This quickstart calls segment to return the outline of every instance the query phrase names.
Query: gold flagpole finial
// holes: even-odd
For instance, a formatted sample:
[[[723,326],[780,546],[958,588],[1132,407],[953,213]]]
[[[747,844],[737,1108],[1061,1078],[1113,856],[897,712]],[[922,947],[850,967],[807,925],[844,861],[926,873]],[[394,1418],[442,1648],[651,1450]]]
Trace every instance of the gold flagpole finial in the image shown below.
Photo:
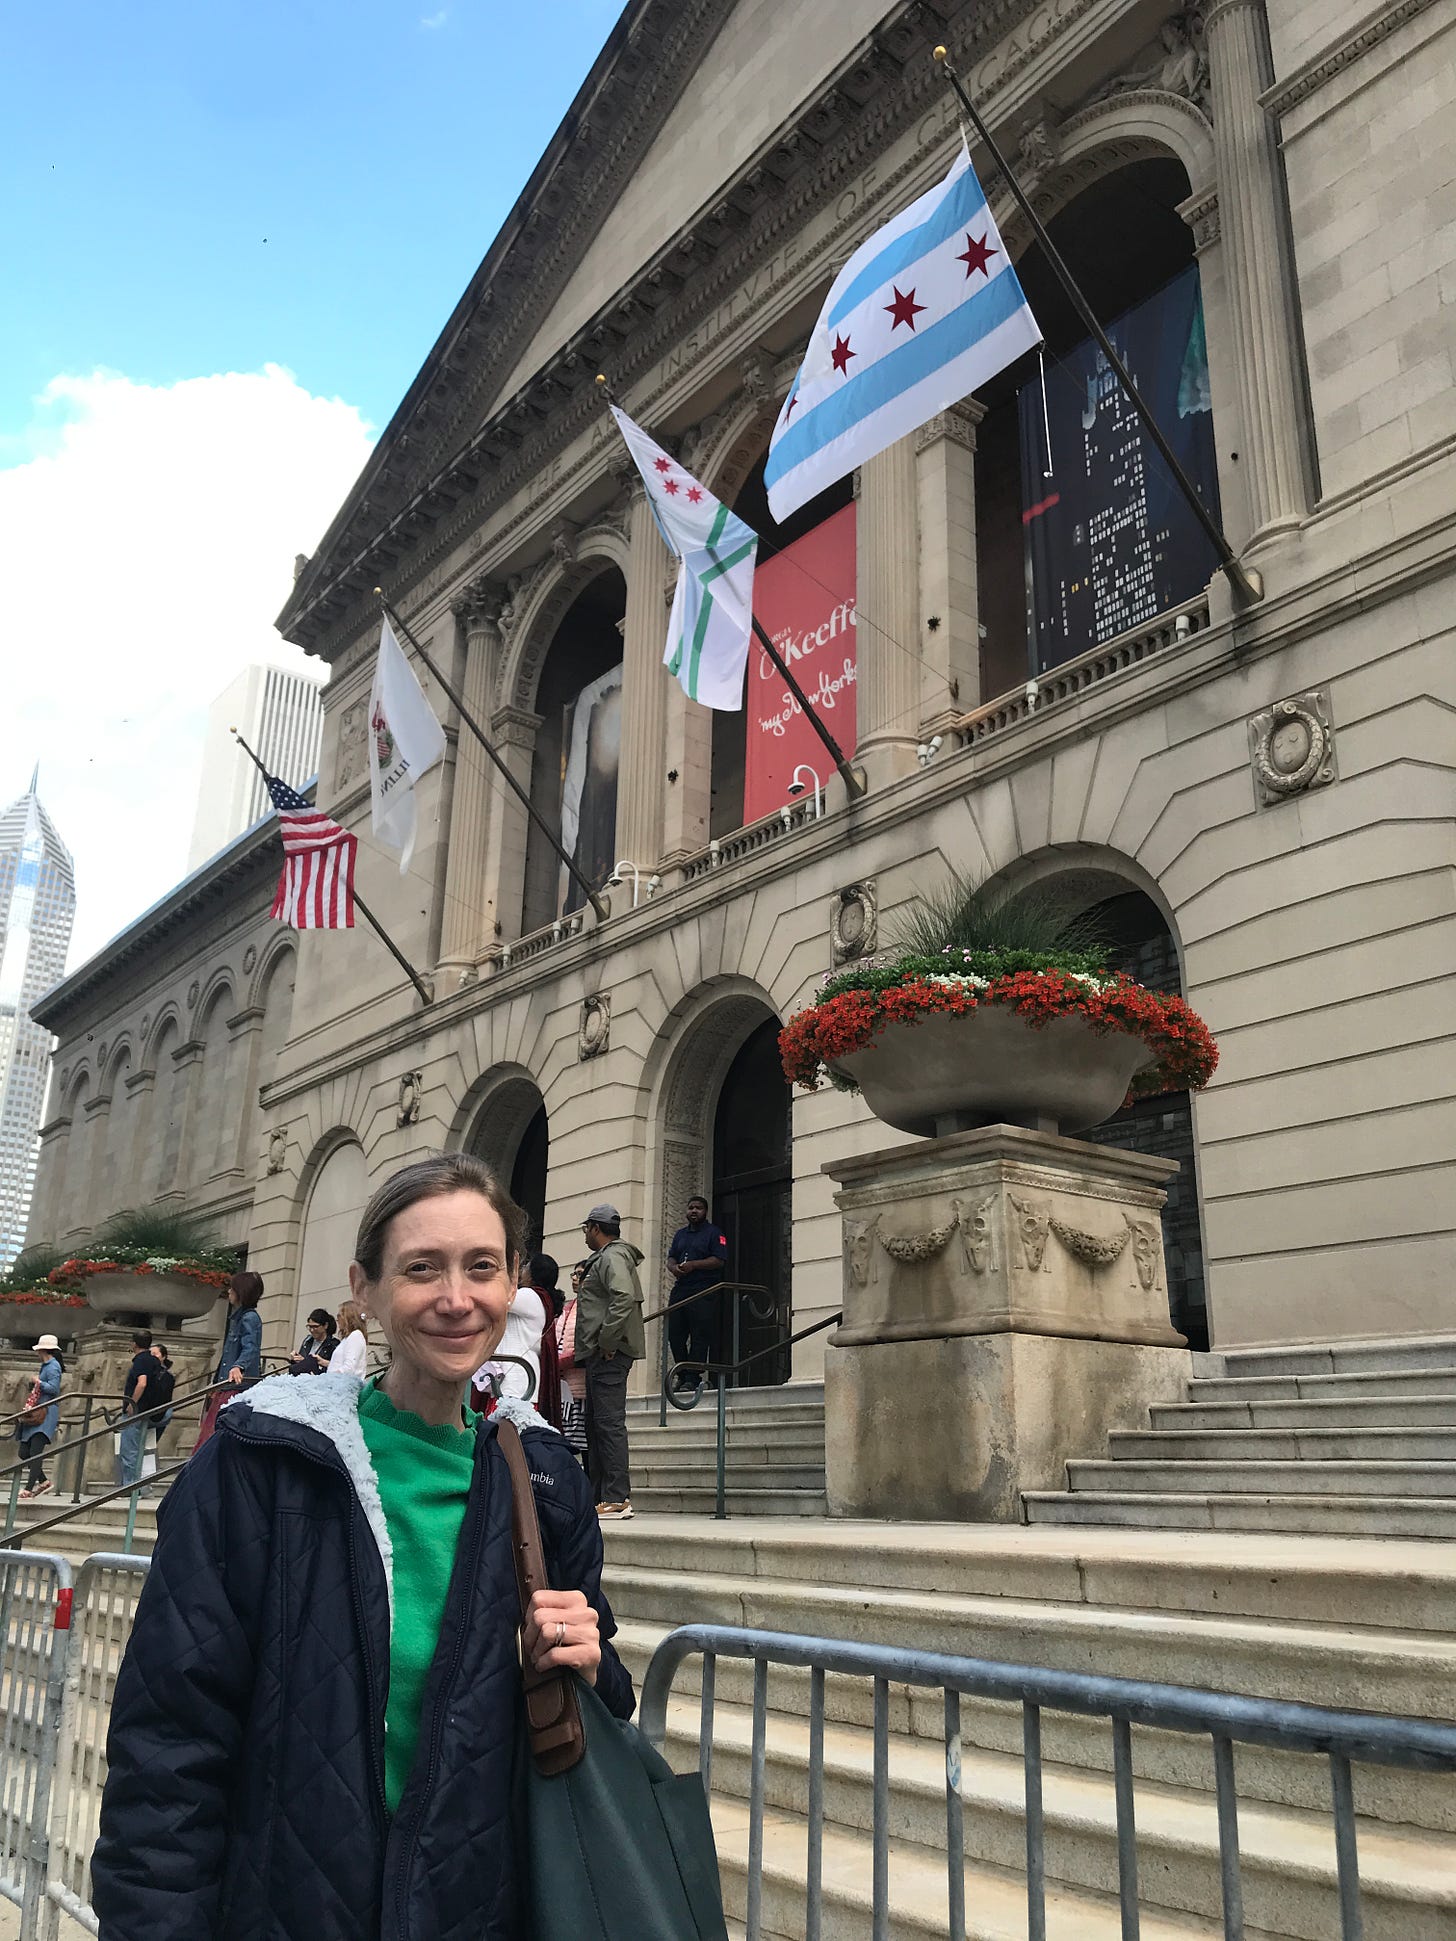
[[[933,57],[936,62],[944,64],[948,61],[948,48],[943,44],[939,44],[933,50]]]
[[[383,598],[383,592],[382,587],[376,585],[372,590],[375,596]]]

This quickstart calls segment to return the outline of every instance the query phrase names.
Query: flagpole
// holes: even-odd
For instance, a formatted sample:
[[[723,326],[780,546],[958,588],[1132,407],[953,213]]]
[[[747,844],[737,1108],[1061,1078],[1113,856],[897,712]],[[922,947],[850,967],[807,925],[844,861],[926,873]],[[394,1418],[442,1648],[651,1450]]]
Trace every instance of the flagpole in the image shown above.
[[[754,635],[785,682],[829,754],[837,770],[845,783],[850,800],[864,797],[866,790],[862,776],[853,768],[835,739],[816,711],[755,613],[750,613]]]
[[[462,721],[469,727],[484,750],[557,854],[572,879],[585,894],[600,923],[606,921],[609,914],[598,893],[567,853],[560,840],[510,770],[468,708],[461,695],[403,621],[380,588],[373,589],[391,623],[415,651],[456,708]]]
[[[1115,373],[1143,425],[1218,556],[1219,563],[1238,599],[1249,604],[1263,598],[1262,576],[1243,565],[1184,470],[1124,364],[968,94],[950,60],[945,45],[934,48],[934,59],[943,67],[965,113],[1006,182],[1069,299]]]
[[[427,1007],[433,1002],[433,995],[409,961],[398,948],[355,888],[352,899],[355,909],[366,919],[387,949],[407,976]],[[266,780],[269,779],[266,766],[237,729],[233,728],[231,732]]]

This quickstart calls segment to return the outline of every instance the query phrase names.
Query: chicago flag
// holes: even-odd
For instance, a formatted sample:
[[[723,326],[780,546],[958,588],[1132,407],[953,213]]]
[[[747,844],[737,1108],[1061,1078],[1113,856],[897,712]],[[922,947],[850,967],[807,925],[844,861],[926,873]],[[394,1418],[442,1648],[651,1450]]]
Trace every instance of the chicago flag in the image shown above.
[[[755,533],[664,451],[633,421],[613,404],[612,413],[646,486],[648,499],[666,544],[681,562],[663,660],[690,698],[718,710],[737,710],[743,708],[745,671],[752,626],[752,588],[758,540]]]
[[[781,521],[831,484],[970,393],[1042,340],[964,146],[946,178],[878,231],[850,259],[836,277],[814,329],[800,371],[778,417],[765,470],[766,493],[775,518]]]
[[[383,619],[377,664],[369,705],[369,753],[373,831],[380,843],[400,851],[400,872],[408,871],[418,828],[414,786],[419,777],[445,754],[445,736],[387,618]]]

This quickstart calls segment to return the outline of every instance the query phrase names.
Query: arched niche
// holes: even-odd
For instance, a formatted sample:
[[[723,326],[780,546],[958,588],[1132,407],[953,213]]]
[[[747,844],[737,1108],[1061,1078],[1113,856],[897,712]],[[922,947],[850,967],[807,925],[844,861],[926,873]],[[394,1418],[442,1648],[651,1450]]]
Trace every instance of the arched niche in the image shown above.
[[[1172,912],[1155,882],[1133,861],[1107,849],[1087,844],[1069,852],[1042,852],[1000,871],[995,881],[1044,888],[1070,911],[1094,917],[1104,935],[1108,964],[1153,989],[1184,995],[1181,942]],[[1101,1125],[1079,1135],[1096,1144],[1178,1161],[1180,1170],[1168,1183],[1163,1225],[1171,1319],[1195,1349],[1207,1349],[1209,1342],[1205,1261],[1195,1115],[1187,1090],[1136,1100]]]
[[[593,885],[604,884],[616,861],[615,842],[626,585],[621,572],[609,565],[584,584],[560,619],[541,667],[532,707],[537,720],[529,793],[534,807]],[[534,820],[527,831],[521,931],[526,934],[583,905],[585,895],[567,874],[556,852]]]
[[[740,1354],[769,1349],[790,1331],[784,1324],[791,1302],[792,1228],[791,1100],[776,1059],[780,1019],[764,995],[748,986],[701,994],[681,1013],[663,1068],[657,1115],[661,1191],[659,1260],[684,1219],[687,1200],[700,1192],[709,1199],[710,1217],[725,1230],[729,1243],[729,1279],[767,1287],[779,1305],[775,1319],[765,1322],[741,1309]],[[766,1356],[743,1374],[743,1386],[766,1386],[789,1379],[788,1351]],[[731,1349],[731,1313],[725,1313],[721,1351],[726,1359]]]
[[[369,1197],[370,1185],[365,1154],[353,1135],[337,1138],[318,1160],[306,1189],[294,1314],[289,1343],[291,1349],[304,1334],[303,1318],[316,1306],[333,1313],[350,1296],[348,1270],[352,1259],[359,1218]]]
[[[539,1248],[543,1234],[549,1167],[549,1121],[544,1099],[534,1079],[522,1069],[491,1073],[483,1083],[464,1123],[460,1147],[489,1165],[527,1215],[527,1249]]]

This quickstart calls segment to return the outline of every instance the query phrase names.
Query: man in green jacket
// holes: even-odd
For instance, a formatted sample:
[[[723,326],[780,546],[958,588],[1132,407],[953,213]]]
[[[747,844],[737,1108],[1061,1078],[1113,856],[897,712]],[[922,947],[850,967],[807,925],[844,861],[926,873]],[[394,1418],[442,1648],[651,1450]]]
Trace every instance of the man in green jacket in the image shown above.
[[[593,1256],[585,1271],[578,1296],[575,1359],[585,1370],[585,1409],[589,1475],[595,1491],[599,1518],[604,1522],[631,1518],[629,1455],[625,1405],[631,1362],[646,1355],[642,1291],[637,1269],[642,1251],[620,1238],[620,1215],[614,1206],[604,1203],[592,1207],[583,1224],[583,1233]]]

